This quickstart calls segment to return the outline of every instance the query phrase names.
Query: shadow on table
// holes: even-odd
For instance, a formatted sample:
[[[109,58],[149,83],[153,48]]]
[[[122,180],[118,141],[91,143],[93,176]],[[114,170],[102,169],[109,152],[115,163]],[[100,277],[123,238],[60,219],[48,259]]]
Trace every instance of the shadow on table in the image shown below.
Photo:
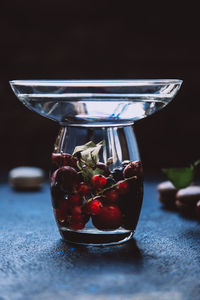
[[[81,265],[86,265],[85,266],[93,264],[111,265],[130,264],[134,265],[138,267],[142,265],[142,261],[143,257],[141,251],[138,247],[135,239],[132,239],[127,242],[123,244],[119,245],[102,247],[88,246],[79,245],[71,244],[61,240],[57,243],[56,252],[58,256],[62,256],[62,261],[65,256],[67,261],[70,259],[71,262]]]
[[[184,234],[181,236],[185,239],[184,240],[186,239],[186,241],[192,241],[196,244],[195,245],[199,246],[197,247],[200,248],[198,240],[199,242],[200,238],[200,233],[199,229],[200,228],[191,230],[189,229],[184,231]]]

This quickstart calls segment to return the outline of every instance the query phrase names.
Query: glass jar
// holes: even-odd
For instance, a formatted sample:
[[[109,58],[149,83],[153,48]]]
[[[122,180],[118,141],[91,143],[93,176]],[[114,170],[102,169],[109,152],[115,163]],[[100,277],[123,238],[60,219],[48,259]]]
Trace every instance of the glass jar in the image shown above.
[[[53,208],[55,219],[62,237],[68,241],[81,244],[106,245],[121,243],[130,239],[134,234],[139,218],[143,195],[143,170],[133,129],[134,122],[164,107],[175,96],[181,85],[181,80],[107,80],[43,81],[39,80],[31,81],[26,80],[20,81],[11,81],[11,85],[18,98],[29,108],[44,116],[52,119],[60,123],[61,128],[56,141],[52,155],[52,163],[50,175],[50,184]]]

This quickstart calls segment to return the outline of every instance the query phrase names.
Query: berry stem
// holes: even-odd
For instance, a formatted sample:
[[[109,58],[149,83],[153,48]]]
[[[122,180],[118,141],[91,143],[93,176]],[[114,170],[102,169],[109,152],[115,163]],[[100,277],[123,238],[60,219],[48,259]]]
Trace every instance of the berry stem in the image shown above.
[[[95,195],[95,196],[99,196],[103,194],[104,192],[109,190],[118,186],[118,183],[116,183],[112,185],[111,186],[104,189],[103,189]],[[121,181],[121,183],[126,182],[132,179],[137,179],[137,176],[134,176],[127,178]],[[88,203],[93,200],[94,196],[86,201],[88,202],[86,203]]]
[[[103,193],[108,190],[118,186],[118,183],[116,183],[112,185],[111,186],[104,189],[99,192],[98,195],[102,194]],[[137,179],[137,176],[134,176],[127,178],[121,181],[121,182],[125,182],[132,179]]]
[[[79,160],[77,162],[77,166],[79,169],[79,171],[80,169],[82,173],[82,167]]]

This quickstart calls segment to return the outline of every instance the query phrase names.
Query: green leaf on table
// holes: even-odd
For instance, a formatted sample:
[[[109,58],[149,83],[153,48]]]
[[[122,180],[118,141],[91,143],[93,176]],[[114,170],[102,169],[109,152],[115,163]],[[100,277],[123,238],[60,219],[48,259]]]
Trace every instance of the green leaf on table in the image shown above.
[[[175,187],[178,189],[184,188],[190,185],[194,178],[195,170],[194,166],[192,165],[191,167],[177,168],[166,168],[162,169],[162,170]]]

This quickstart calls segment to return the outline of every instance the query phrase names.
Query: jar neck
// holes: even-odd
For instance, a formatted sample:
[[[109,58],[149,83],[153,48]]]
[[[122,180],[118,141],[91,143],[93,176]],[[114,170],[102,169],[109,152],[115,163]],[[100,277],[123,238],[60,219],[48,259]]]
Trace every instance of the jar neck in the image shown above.
[[[140,158],[135,135],[132,126],[126,126],[124,127],[89,127],[62,127],[57,138],[54,149],[55,152],[60,152],[72,154],[76,146],[83,145],[91,141],[96,144],[100,142],[100,141],[104,141],[104,145],[101,150],[99,154],[100,161],[107,162],[109,158],[113,158],[113,164],[112,169],[120,165],[122,161],[127,160],[140,160]]]

